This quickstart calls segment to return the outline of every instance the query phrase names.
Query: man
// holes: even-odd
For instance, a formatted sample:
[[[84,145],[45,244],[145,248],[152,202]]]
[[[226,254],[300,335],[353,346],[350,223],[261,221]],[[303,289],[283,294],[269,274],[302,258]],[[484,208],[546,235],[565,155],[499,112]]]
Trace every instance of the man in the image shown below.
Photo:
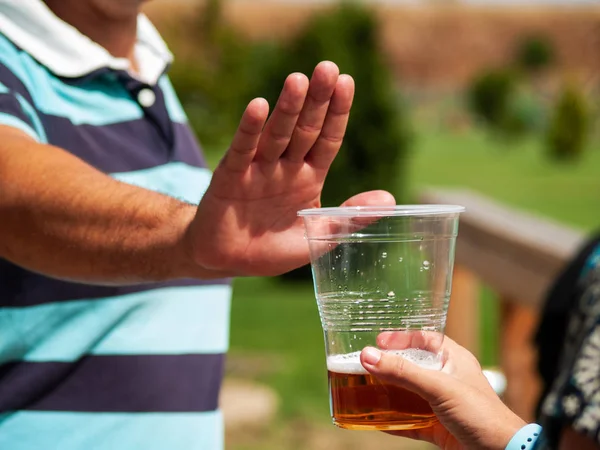
[[[138,13],[141,0],[0,0],[0,311],[0,448],[9,450],[174,449],[217,449],[222,447],[222,419],[218,410],[218,393],[228,341],[229,277],[278,274],[307,263],[308,254],[297,210],[318,206],[325,175],[341,144],[353,96],[353,80],[328,61],[317,66],[310,82],[303,74],[290,74],[268,122],[268,104],[260,98],[249,103],[230,147],[211,180],[165,72],[171,61],[171,54],[147,19]],[[347,205],[392,204],[394,199],[385,192],[369,192],[349,199]]]

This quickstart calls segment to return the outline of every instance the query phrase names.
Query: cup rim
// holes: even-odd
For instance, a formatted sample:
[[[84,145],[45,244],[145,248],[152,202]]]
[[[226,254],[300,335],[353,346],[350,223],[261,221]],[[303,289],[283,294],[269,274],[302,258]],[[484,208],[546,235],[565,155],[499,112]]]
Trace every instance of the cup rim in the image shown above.
[[[297,214],[301,217],[313,216],[350,217],[371,217],[369,216],[382,217],[415,216],[458,214],[464,212],[466,208],[459,205],[433,204],[415,204],[411,205],[379,206],[334,207],[315,208],[300,210]]]

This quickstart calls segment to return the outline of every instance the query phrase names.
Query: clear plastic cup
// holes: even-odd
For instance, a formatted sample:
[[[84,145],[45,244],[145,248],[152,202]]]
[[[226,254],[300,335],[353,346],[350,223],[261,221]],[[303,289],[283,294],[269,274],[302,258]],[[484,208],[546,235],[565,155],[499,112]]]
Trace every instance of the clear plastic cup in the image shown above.
[[[441,351],[449,301],[459,215],[465,208],[452,205],[411,205],[388,207],[348,207],[311,209],[298,212],[304,221],[310,252],[314,285],[325,341],[331,411],[334,424],[342,428],[364,430],[395,430],[424,428],[436,423],[436,418],[428,404],[417,395],[394,385],[383,383],[368,374],[359,361],[360,351],[367,346],[375,346],[385,351],[396,353],[428,369],[439,370],[442,366]]]

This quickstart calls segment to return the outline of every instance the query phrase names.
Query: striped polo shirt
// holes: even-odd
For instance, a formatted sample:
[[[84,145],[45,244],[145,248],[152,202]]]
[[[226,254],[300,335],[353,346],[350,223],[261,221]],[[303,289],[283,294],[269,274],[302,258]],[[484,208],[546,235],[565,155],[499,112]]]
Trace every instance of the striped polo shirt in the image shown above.
[[[209,450],[223,448],[223,423],[217,403],[228,337],[231,286],[228,280],[204,281],[191,279],[141,285],[112,287],[76,284],[42,276],[0,259],[0,450]],[[53,14],[41,0],[0,0],[0,123],[23,131],[39,142],[59,146],[116,179],[198,204],[211,178],[167,75],[172,56],[146,17],[140,14],[135,52],[139,70],[133,74],[126,59],[116,58]]]

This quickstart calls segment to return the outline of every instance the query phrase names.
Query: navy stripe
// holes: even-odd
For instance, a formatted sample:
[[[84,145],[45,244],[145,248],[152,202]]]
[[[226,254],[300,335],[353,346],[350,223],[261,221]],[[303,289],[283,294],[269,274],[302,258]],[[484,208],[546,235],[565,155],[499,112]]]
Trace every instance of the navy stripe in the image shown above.
[[[7,66],[0,62],[0,82],[12,91],[18,93],[24,97],[31,105],[35,105],[33,99],[30,93],[23,82],[10,70]]]
[[[137,102],[137,97],[141,91],[147,89],[152,91],[155,96],[155,100],[152,106],[148,107],[141,106],[146,119],[152,122],[161,134],[162,138],[167,141],[172,148],[174,139],[172,123],[167,110],[164,95],[158,85],[154,86],[150,86],[132,78],[124,82],[125,89],[129,92],[130,96]]]
[[[111,412],[203,412],[217,409],[219,392],[224,365],[224,354],[212,355],[186,355],[168,356],[162,355],[140,356],[88,356],[75,363],[46,362],[42,363],[22,362],[8,364],[0,367],[0,412],[19,410],[42,411]]]
[[[23,269],[5,260],[0,259],[0,285],[1,289],[0,302],[0,307],[18,307],[31,306],[49,303],[78,300],[83,299],[88,300],[130,294],[158,288],[189,286],[226,285],[232,281],[228,279],[205,280],[189,279],[174,280],[157,283],[152,283],[124,286],[99,286],[74,283],[50,278]]]
[[[13,94],[5,93],[0,95],[0,112],[9,114],[19,119],[30,126],[35,131],[35,126],[32,122],[30,118],[24,112],[17,98]]]
[[[73,86],[83,86],[94,81],[99,78],[106,77],[114,77],[117,79],[127,80],[132,78],[125,70],[118,70],[107,67],[102,67],[78,77],[65,77],[53,73],[52,76],[54,76],[65,84],[69,84]]]
[[[168,163],[170,156],[170,149],[156,128],[145,119],[118,123],[98,127],[90,125],[74,125],[66,118],[42,114],[41,118],[47,133],[47,137],[49,142],[68,151],[104,173],[111,172],[128,171],[147,168]]]
[[[170,118],[166,107],[165,98],[162,91],[158,86],[152,87],[146,87],[154,92],[156,99],[154,104],[148,108],[144,108],[144,112],[147,118],[155,123],[157,127],[162,133],[165,140],[169,143],[170,147],[173,147],[174,143],[173,123]],[[142,88],[138,90],[132,91],[134,96],[138,95]]]
[[[49,142],[70,152],[101,171],[107,173],[126,172],[145,169],[165,164],[172,161],[177,161],[198,167],[207,167],[204,160],[187,125],[173,122],[174,140],[174,147],[171,147],[152,123],[144,119],[101,126],[83,125],[74,126],[68,119],[59,117],[41,114],[41,118],[47,133],[47,138]]]
[[[172,122],[173,126],[174,140],[174,145],[172,155],[172,161],[184,162],[191,165],[204,168],[208,167],[199,143],[192,131],[189,125],[184,123]]]

